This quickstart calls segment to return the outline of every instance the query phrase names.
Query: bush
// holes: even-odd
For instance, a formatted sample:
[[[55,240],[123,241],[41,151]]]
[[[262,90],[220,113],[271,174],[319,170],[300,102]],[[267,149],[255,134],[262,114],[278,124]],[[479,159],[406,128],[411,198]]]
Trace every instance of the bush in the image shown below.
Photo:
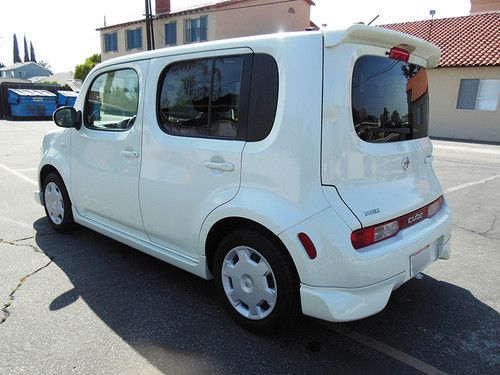
[[[101,58],[100,54],[95,54],[87,58],[83,64],[80,64],[75,67],[74,78],[75,79],[79,79],[83,81],[91,70],[95,67],[94,66],[101,62]]]

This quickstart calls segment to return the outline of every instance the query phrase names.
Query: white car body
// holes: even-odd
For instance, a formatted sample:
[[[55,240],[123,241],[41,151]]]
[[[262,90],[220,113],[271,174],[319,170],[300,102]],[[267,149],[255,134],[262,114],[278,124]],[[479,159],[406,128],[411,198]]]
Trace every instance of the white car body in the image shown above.
[[[278,237],[287,248],[299,275],[301,306],[304,314],[330,321],[349,321],[375,314],[384,308],[393,290],[414,276],[410,256],[424,250],[430,257],[423,267],[437,258],[448,258],[450,251],[451,217],[446,201],[436,214],[398,232],[396,236],[355,251],[350,239],[353,231],[401,216],[425,206],[444,194],[432,168],[432,144],[428,137],[399,142],[378,144],[362,141],[354,130],[351,109],[351,82],[354,63],[362,55],[385,56],[387,49],[404,43],[413,47],[409,62],[433,68],[440,58],[437,48],[417,38],[383,29],[354,24],[349,30],[290,33],[220,41],[169,48],[118,58],[99,64],[87,77],[75,105],[76,110],[83,111],[87,92],[95,77],[112,69],[133,68],[139,76],[139,105],[134,126],[125,132],[104,132],[83,127],[48,134],[44,140],[39,172],[41,185],[46,172],[56,170],[64,181],[73,205],[72,210],[76,222],[206,279],[212,278],[208,248],[211,232],[219,224],[238,218],[257,223]],[[257,142],[170,136],[159,129],[157,116],[157,84],[165,67],[174,62],[204,57],[229,56],[240,53],[265,53],[276,59],[279,75],[279,93],[274,124],[268,136]],[[297,236],[301,232],[308,234],[317,249],[317,257],[311,260]],[[407,170],[400,166],[405,156],[411,161]],[[208,163],[224,163],[224,168],[212,169]],[[43,204],[43,196],[38,193],[37,200]]]

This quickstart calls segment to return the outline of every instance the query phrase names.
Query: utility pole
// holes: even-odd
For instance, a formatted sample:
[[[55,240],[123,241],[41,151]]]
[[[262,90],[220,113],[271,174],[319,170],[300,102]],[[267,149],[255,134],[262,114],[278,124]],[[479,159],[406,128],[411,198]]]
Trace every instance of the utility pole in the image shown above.
[[[151,19],[150,22],[151,43],[153,51],[155,48],[154,29],[154,25],[153,23],[154,17],[152,13],[152,11],[151,0],[147,0],[149,1],[149,7]]]
[[[147,46],[147,50],[150,50],[155,49],[154,35],[153,22],[153,17],[152,13],[151,0],[145,0],[145,14],[146,32]]]

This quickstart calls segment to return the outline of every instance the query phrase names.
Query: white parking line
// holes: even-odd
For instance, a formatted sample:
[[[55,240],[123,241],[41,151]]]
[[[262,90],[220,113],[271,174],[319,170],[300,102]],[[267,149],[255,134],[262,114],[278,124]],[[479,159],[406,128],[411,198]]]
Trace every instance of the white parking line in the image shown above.
[[[27,177],[17,171],[6,166],[2,164],[0,164],[0,169],[2,169],[7,172],[33,185],[38,187],[38,183],[34,180]]]
[[[449,188],[445,190],[444,191],[445,194],[449,193],[465,188],[476,185],[484,184],[495,179],[500,177],[500,175],[495,175],[481,180],[462,184],[454,187]]]
[[[337,333],[343,335],[377,351],[393,358],[426,374],[446,374],[446,373],[421,360],[388,345],[352,330],[348,331],[343,327],[335,324],[323,323],[321,324],[325,325]]]
[[[438,144],[433,144],[433,148],[436,149],[448,150],[455,151],[459,151],[472,152],[486,154],[496,155],[500,155],[500,149],[496,150],[494,149],[484,148],[480,148],[461,146],[444,145]]]
[[[19,172],[34,171],[35,171],[39,168],[23,168],[21,169],[17,169],[14,171]]]

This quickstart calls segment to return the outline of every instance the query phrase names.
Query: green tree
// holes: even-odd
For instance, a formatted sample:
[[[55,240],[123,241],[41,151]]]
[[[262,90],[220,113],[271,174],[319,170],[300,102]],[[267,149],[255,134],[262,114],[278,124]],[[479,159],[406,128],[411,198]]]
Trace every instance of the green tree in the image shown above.
[[[29,62],[30,60],[29,52],[28,50],[28,46],[26,38],[26,36],[24,36],[24,62]]]
[[[32,42],[30,40],[30,61],[37,63],[36,59],[35,52]]]
[[[22,63],[19,53],[18,43],[16,34],[14,34],[13,37],[13,63]]]
[[[95,67],[94,66],[101,62],[101,58],[100,54],[95,54],[87,58],[83,64],[76,65],[74,75],[74,79],[79,79],[83,81],[91,70]]]

